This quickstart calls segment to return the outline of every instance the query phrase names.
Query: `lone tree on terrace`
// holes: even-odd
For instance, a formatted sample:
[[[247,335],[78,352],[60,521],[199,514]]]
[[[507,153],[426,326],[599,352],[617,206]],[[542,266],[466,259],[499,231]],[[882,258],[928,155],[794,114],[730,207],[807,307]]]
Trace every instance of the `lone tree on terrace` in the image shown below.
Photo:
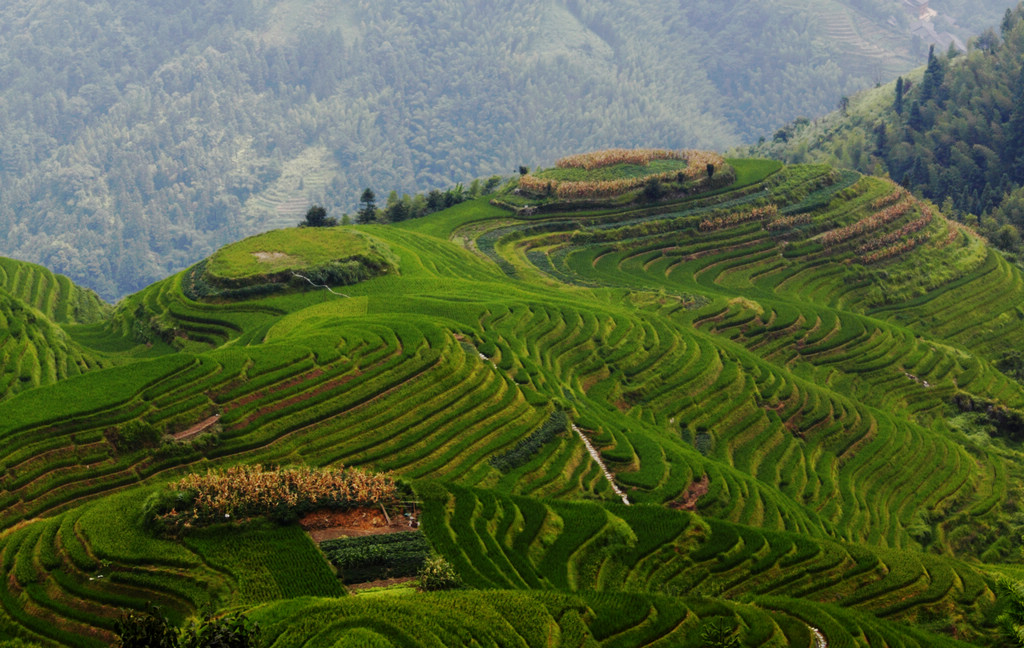
[[[313,205],[308,210],[305,216],[305,221],[300,224],[309,227],[326,227],[336,225],[336,219],[326,217],[328,216],[325,208],[319,205]]]
[[[361,206],[357,213],[357,223],[362,224],[372,223],[376,221],[376,195],[370,188],[366,188],[361,195],[360,200]]]

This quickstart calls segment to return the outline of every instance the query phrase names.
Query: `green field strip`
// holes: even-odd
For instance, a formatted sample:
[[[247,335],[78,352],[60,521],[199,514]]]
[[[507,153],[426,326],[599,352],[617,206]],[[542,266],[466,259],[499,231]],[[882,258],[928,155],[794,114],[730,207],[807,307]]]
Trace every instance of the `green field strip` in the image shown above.
[[[432,416],[440,416],[467,391],[473,392],[492,375],[482,370],[482,366],[478,364],[471,370],[463,353],[442,354],[439,363],[426,374],[415,380],[427,383],[423,389],[417,389],[418,383],[400,386],[400,393],[410,390],[415,394],[410,402],[414,407],[423,407],[422,413],[427,420]],[[424,434],[435,424],[416,420],[406,412],[397,412],[387,405],[389,399],[385,396],[385,400],[358,406],[346,418],[345,424],[350,427],[360,427],[376,430],[376,434],[388,438],[393,438],[403,446],[412,441],[399,436],[408,433],[411,437],[419,427]],[[365,449],[375,448],[367,458],[392,454],[395,448],[377,446],[378,442],[367,439]],[[445,377],[439,381],[432,378],[434,373]]]
[[[750,475],[760,477],[762,464],[773,465],[771,458],[780,455],[790,447],[789,440],[783,433],[777,425],[773,425],[769,420],[765,418],[762,412],[758,412],[755,419],[742,437],[737,437],[733,443],[734,465]],[[778,478],[768,483],[778,484]]]
[[[515,426],[514,421],[527,413],[534,414],[520,397],[518,392],[505,381],[495,378],[489,381],[491,392],[485,400],[475,403],[472,411],[461,415],[459,419],[449,424],[462,432],[453,434],[411,461],[403,472],[412,477],[420,478],[429,475],[457,477],[464,469],[481,462],[485,456],[495,452],[496,433]]]
[[[995,507],[1005,494],[1007,474],[1006,466],[995,451],[987,450],[988,469],[980,475],[983,481],[979,484],[975,484],[976,501],[967,511],[970,516],[980,517],[988,513]],[[983,478],[991,476],[988,480]]]
[[[630,362],[616,363],[618,369],[627,381],[634,381],[642,383],[644,379],[640,374],[651,371],[654,367],[660,371],[662,364],[670,364],[674,356],[678,354],[681,348],[685,348],[685,343],[666,329],[661,322],[652,323],[648,329],[644,321],[645,329],[651,332],[645,336],[645,352],[637,358],[630,358]]]
[[[238,584],[231,603],[249,605],[300,596],[341,596],[344,590],[332,569],[306,533],[298,526],[282,526],[266,525],[203,530],[187,537],[184,544],[203,558],[205,562],[220,571],[231,575]]]
[[[75,623],[78,627],[73,631],[103,641],[112,642],[116,635],[114,634],[116,609],[107,608],[94,604],[84,605],[80,602],[70,604],[50,594],[38,582],[25,586],[23,596],[27,596],[24,606],[36,616],[46,618],[51,616],[60,620],[61,625],[74,627]]]
[[[501,573],[504,581],[509,589],[526,589],[530,587],[530,583],[524,578],[523,573],[527,574],[533,584],[540,585],[533,573],[525,570],[521,573],[518,567],[488,531],[488,526],[496,521],[499,504],[496,498],[483,495],[477,499],[482,507],[478,509],[480,514],[473,519],[473,526],[477,536],[483,544],[483,551],[495,564],[496,568],[495,573]],[[512,516],[504,527],[506,534],[516,519]]]
[[[542,422],[541,413],[524,402],[517,402],[516,407],[509,410],[498,409],[488,420],[473,426],[469,444],[461,453],[458,463],[446,458],[447,453],[438,457],[436,466],[417,467],[409,472],[414,475],[426,475],[447,476],[454,482],[461,483],[467,480],[474,480],[493,477],[494,473],[484,459],[499,453],[507,445],[506,441],[514,441],[527,434]],[[496,487],[503,488],[502,483],[509,482],[514,486],[515,478],[511,475],[519,475],[519,468],[500,478]]]
[[[229,436],[239,436],[239,442],[253,447],[260,445],[259,439],[274,439],[280,434],[327,420],[398,388],[416,376],[428,370],[440,361],[437,352],[425,353],[425,346],[414,349],[398,347],[388,358],[376,365],[360,369],[357,380],[348,381],[343,376],[341,380],[284,399],[271,411],[256,410],[254,414],[237,423]]]
[[[417,415],[370,422],[367,427],[375,429],[386,437],[396,439],[393,443],[385,441],[374,446],[373,451],[360,455],[363,461],[374,462],[386,470],[399,470],[408,464],[434,451],[456,434],[460,425],[452,425],[452,420],[460,422],[469,411],[490,400],[504,381],[493,380],[494,374],[480,362],[471,368],[465,363],[461,366],[441,368],[440,373],[446,377],[431,387],[417,393],[416,400],[423,394],[428,396],[417,406]],[[432,393],[434,387],[439,391]],[[418,446],[410,450],[403,449]]]
[[[176,620],[182,620],[194,610],[190,603],[175,596],[153,590],[119,585],[109,580],[98,580],[80,572],[60,570],[53,570],[48,573],[55,585],[62,590],[64,598],[73,601],[81,601],[86,604],[97,603],[116,608],[119,612],[114,617],[118,616],[122,610],[145,610],[149,603],[154,603]]]
[[[139,397],[141,392],[194,362],[190,356],[165,358],[125,367],[112,368],[93,375],[81,376],[46,389],[34,391],[0,405],[7,422],[0,430],[0,437],[6,442],[14,443],[47,427],[55,427],[59,430],[82,429],[90,424],[82,421],[101,420]]]
[[[69,645],[80,646],[100,646],[105,644],[87,640],[74,631],[82,629],[75,623],[62,620],[45,611],[36,609],[48,618],[44,619],[27,611],[25,607],[31,607],[31,596],[23,593],[24,589],[12,572],[27,536],[31,532],[33,527],[26,527],[19,530],[5,538],[2,556],[2,563],[4,575],[3,584],[0,588],[0,605],[8,616],[22,627],[22,631],[32,638],[40,636]],[[28,579],[34,581],[34,576]]]
[[[261,372],[254,368],[246,371],[244,376],[240,376],[237,384],[228,385],[226,389],[216,391],[213,395],[214,402],[221,404],[226,404],[243,399],[263,390],[281,390],[280,384],[299,377],[311,379],[315,378],[320,370],[310,349],[300,347],[296,349],[282,349],[283,357],[288,360],[283,366],[267,368]]]
[[[429,358],[424,362],[402,364],[394,374],[381,374],[379,379],[359,383],[354,393],[344,392],[340,394],[328,392],[321,396],[298,403],[309,407],[295,407],[294,411],[282,410],[264,422],[258,419],[249,426],[253,431],[240,435],[236,441],[224,447],[224,451],[233,453],[264,449],[285,448],[294,443],[300,443],[302,439],[314,433],[314,427],[337,423],[338,419],[353,409],[376,401],[382,396],[399,389],[413,379],[436,366],[436,358]],[[332,460],[327,456],[326,461]]]
[[[584,517],[587,507],[552,503],[527,516],[535,521],[527,532],[525,519],[519,523],[532,538],[533,547],[543,528],[558,529],[557,536],[529,561],[550,578],[554,555],[567,559],[576,556],[583,573],[600,574],[596,581],[603,588],[619,587],[618,583],[632,583],[633,588],[648,583],[661,590],[686,581],[692,586],[708,577],[699,577],[701,564],[711,565],[712,579],[700,587],[719,588],[760,594],[774,591],[784,583],[788,591],[798,587],[813,596],[827,599],[837,592],[856,592],[843,601],[893,615],[948,599],[954,589],[953,570],[939,558],[920,555],[935,564],[928,570],[943,577],[922,579],[923,569],[910,553],[858,548],[852,556],[832,542],[824,555],[813,543],[796,550],[798,536],[768,533],[749,527],[735,527],[711,521],[714,532],[702,542],[700,533],[683,542],[697,541],[701,548],[684,553],[683,572],[665,564],[680,559],[679,552],[673,549],[687,525],[669,530],[649,526],[636,517],[642,513],[657,514],[654,507],[630,509],[613,505],[610,509],[632,526],[633,533],[613,532],[628,548],[612,550],[599,549],[598,538],[611,532],[606,517],[597,510]],[[509,552],[510,530],[514,528],[504,516],[505,504],[495,503],[483,506],[471,491],[454,491],[456,502],[446,515],[437,510],[428,514],[427,535],[432,537],[431,524],[452,524],[461,529],[453,546],[463,551],[476,546],[489,557],[470,558],[474,566],[501,554],[519,560],[530,551]],[[913,602],[894,609],[888,600],[921,581]],[[471,499],[472,509],[460,509],[462,496]],[[881,570],[878,555],[886,556],[890,567]],[[469,527],[458,521],[465,516],[477,520]],[[517,575],[528,569],[528,563],[518,562]],[[537,521],[542,518],[558,520],[557,525]],[[496,525],[486,521],[497,516],[504,520]],[[583,587],[583,581],[575,580],[575,587]],[[551,519],[553,505],[559,514]],[[580,517],[593,518],[586,525]],[[898,564],[907,564],[908,568],[894,568]],[[608,562],[614,555],[615,567]]]
[[[536,497],[550,497],[557,493],[563,493],[568,490],[567,483],[569,479],[567,475],[569,462],[574,459],[580,462],[590,461],[589,455],[572,437],[548,443],[531,461],[525,464],[515,479],[511,491],[520,495]],[[509,472],[498,484],[499,488],[512,481]],[[578,493],[569,492],[571,497]]]

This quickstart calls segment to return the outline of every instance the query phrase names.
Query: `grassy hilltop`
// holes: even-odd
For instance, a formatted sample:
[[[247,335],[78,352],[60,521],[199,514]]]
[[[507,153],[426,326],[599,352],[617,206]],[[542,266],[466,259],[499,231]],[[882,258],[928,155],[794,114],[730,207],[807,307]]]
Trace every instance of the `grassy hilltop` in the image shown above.
[[[1006,646],[1000,616],[1008,600],[1001,583],[1024,576],[1019,548],[1024,389],[1007,368],[1024,339],[1024,275],[973,233],[889,181],[824,167],[659,151],[654,161],[595,156],[523,177],[520,186],[400,225],[280,230],[243,241],[122,301],[113,311],[69,289],[26,289],[3,283],[0,316],[31,309],[35,330],[10,337],[34,343],[60,336],[78,372],[49,373],[0,402],[0,635],[40,645],[99,646],[112,644],[120,615],[154,601],[175,624],[205,611],[242,611],[261,626],[264,646],[701,646],[713,627],[748,646]],[[429,553],[446,559],[464,585],[456,591],[356,590],[353,582],[412,574]],[[407,519],[419,521],[417,532],[332,540],[307,532],[310,516]],[[340,467],[390,472],[398,483],[365,496],[388,478],[356,474],[352,493],[323,505],[325,471],[288,472],[285,467]],[[234,492],[203,500],[204,484],[231,467]],[[4,355],[4,385],[16,379],[25,363]],[[276,478],[296,483],[297,495],[267,496]],[[267,502],[223,503],[258,491]]]

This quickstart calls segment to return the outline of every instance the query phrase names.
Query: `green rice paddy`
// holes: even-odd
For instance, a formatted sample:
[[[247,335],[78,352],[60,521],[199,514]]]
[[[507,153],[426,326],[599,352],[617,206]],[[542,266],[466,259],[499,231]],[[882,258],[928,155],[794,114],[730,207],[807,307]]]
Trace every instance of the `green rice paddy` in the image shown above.
[[[831,646],[993,646],[999,641],[997,576],[1017,573],[1022,451],[983,411],[962,414],[953,401],[989,403],[1011,413],[1024,411],[1024,386],[996,368],[1004,353],[1023,344],[1024,275],[974,235],[888,182],[823,168],[730,159],[734,184],[667,202],[585,212],[514,215],[481,199],[399,226],[280,230],[226,247],[208,261],[207,273],[237,280],[377,252],[397,269],[335,290],[289,283],[271,293],[226,299],[194,293],[190,270],[156,283],[110,310],[33,266],[0,262],[3,378],[0,408],[0,635],[45,645],[108,646],[119,614],[153,600],[177,622],[210,609],[249,610],[269,646],[444,645],[699,646],[708,623],[722,623],[746,646],[816,646],[819,632]],[[301,527],[262,521],[162,537],[143,524],[147,497],[181,475],[240,463],[343,465],[390,471],[412,486],[429,548],[455,565],[466,590],[393,596],[345,596],[343,580]],[[111,432],[139,420],[164,433],[158,444],[118,451]]]

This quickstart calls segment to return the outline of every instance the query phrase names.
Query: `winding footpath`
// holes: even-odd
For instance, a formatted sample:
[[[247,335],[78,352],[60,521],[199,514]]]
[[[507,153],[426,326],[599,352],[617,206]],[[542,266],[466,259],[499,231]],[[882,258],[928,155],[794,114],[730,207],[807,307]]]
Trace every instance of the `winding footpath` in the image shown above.
[[[630,505],[627,495],[618,487],[614,480],[614,477],[601,458],[599,453],[590,441],[575,424],[572,424],[572,428],[578,435],[585,444],[590,455],[599,466],[610,484],[613,490],[622,500],[624,504]]]
[[[293,276],[300,278],[305,280],[313,286],[319,288],[323,288],[335,295],[348,298],[348,295],[347,295],[333,291],[329,286],[317,284],[307,277],[293,272]]]

